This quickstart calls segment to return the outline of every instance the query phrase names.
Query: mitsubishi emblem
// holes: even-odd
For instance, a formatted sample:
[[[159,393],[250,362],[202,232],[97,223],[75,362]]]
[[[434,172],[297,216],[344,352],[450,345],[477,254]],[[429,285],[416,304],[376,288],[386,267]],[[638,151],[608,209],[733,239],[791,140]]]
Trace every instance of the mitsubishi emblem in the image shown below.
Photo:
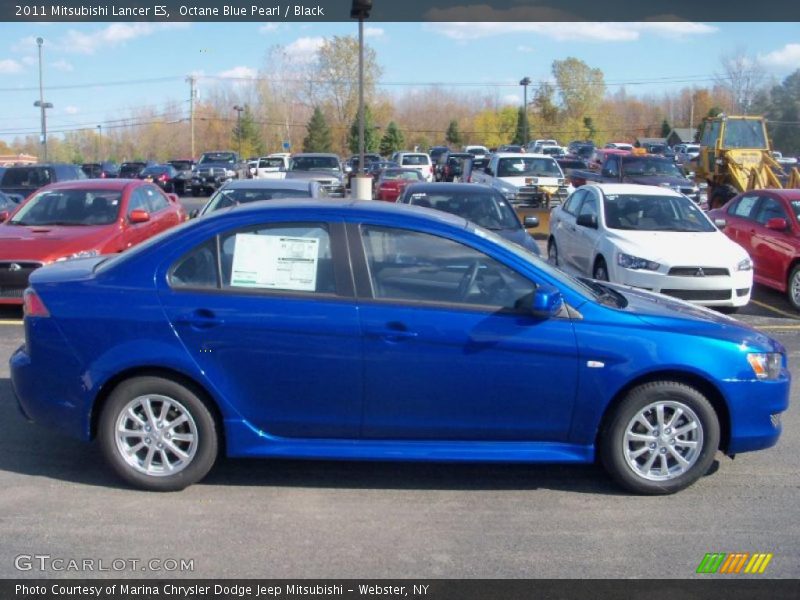
[[[8,268],[9,268],[9,271],[18,271],[22,269],[22,268],[19,264],[15,263],[11,263]]]
[[[695,276],[698,277],[705,277],[705,273],[703,269],[701,267],[697,269]]]

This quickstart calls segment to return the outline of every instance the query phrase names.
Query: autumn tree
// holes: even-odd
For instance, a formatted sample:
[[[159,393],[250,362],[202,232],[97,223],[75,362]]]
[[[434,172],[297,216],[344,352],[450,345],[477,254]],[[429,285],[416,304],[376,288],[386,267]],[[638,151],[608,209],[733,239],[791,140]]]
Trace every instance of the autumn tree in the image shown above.
[[[331,133],[324,116],[319,107],[316,107],[312,116],[307,126],[307,134],[303,142],[303,152],[331,152],[332,144]]]
[[[395,152],[402,150],[404,146],[404,137],[402,133],[395,122],[391,121],[388,125],[379,145],[379,153],[383,156],[389,156]]]

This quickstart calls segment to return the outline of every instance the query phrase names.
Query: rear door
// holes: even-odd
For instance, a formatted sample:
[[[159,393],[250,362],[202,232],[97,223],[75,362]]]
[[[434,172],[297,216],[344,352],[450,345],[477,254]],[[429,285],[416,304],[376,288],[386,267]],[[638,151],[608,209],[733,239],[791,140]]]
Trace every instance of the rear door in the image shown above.
[[[791,223],[788,213],[780,200],[761,193],[755,212],[755,216],[752,225],[753,229],[750,240],[751,249],[750,253],[754,263],[754,268],[762,278],[769,280],[775,286],[781,287],[785,284],[788,265],[794,257],[793,235],[790,227],[783,231],[778,231],[766,228],[766,224],[770,219],[779,218],[784,219],[789,227]]]
[[[567,201],[560,209],[556,209],[557,218],[555,224],[551,223],[551,230],[556,240],[560,264],[575,268],[575,246],[577,242],[577,230],[576,219],[577,211],[581,204],[587,192],[587,189],[579,189],[571,195]]]
[[[595,250],[599,233],[599,212],[600,200],[593,190],[587,190],[576,215],[575,233],[571,256],[573,264],[580,272],[591,275]],[[577,220],[582,216],[594,217],[596,228],[577,224]]]

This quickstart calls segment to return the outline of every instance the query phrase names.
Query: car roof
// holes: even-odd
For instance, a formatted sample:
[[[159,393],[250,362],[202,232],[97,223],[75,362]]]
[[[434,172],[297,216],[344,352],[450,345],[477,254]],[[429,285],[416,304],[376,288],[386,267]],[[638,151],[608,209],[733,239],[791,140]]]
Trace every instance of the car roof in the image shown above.
[[[554,160],[552,156],[544,154],[538,153],[532,153],[528,152],[524,153],[514,152],[498,152],[493,155],[499,158],[526,158],[530,157],[537,158],[545,158]]]
[[[590,184],[586,187],[595,187],[601,190],[605,195],[622,194],[641,194],[641,195],[682,197],[683,195],[667,187],[648,185],[634,184],[606,183],[598,183],[596,184]]]
[[[312,181],[308,179],[239,179],[228,182],[224,185],[224,189],[286,189],[307,190]]]
[[[339,156],[333,153],[298,153],[292,155],[292,158],[303,157],[331,157],[339,159]]]

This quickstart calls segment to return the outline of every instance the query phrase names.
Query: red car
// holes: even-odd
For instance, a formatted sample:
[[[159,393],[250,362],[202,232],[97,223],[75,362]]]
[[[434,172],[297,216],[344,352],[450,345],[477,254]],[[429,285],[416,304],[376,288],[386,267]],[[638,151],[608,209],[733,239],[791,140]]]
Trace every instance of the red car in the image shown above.
[[[786,293],[789,301],[795,309],[800,310],[800,222],[800,189],[765,189],[746,192],[733,198],[720,208],[709,211],[709,216],[730,238],[740,244],[750,255],[754,264],[754,281]]]
[[[395,202],[404,190],[407,185],[425,181],[419,170],[408,168],[389,168],[382,170],[374,186],[374,193],[375,199],[384,201]]]
[[[64,260],[120,252],[186,220],[186,213],[174,194],[166,194],[153,184],[134,180],[105,179],[101,180],[79,180],[49,185],[38,190],[12,212],[0,212],[0,304],[20,304],[31,272],[43,265]]]

